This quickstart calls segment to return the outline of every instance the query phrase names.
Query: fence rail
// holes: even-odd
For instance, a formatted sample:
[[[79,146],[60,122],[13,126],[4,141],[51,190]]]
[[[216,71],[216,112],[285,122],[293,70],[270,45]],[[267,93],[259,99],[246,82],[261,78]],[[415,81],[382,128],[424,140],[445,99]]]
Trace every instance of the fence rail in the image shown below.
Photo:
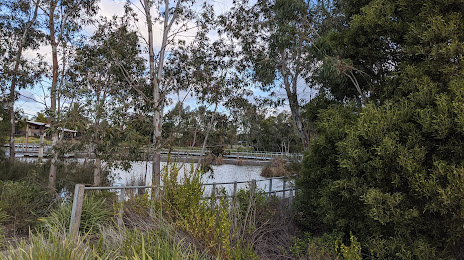
[[[293,160],[302,161],[303,155],[299,153],[268,152],[264,152],[258,151],[253,152],[243,151],[245,152],[237,151],[231,151],[224,154],[223,155],[224,158],[235,159],[242,159],[263,160],[265,161],[275,159]],[[207,152],[202,153],[201,150],[191,149],[176,149],[174,150],[162,149],[159,151],[163,154],[179,155],[194,156],[205,156]],[[15,151],[19,153],[38,153],[40,150],[40,144],[30,143],[26,145],[25,143],[15,143]],[[46,154],[50,153],[51,146],[43,144],[43,153]],[[144,148],[141,150],[147,152]],[[8,147],[7,143],[4,147]]]
[[[264,189],[264,193],[268,196],[277,195],[278,193],[282,193],[281,199],[289,199],[290,203],[292,202],[293,198],[296,194],[297,190],[291,182],[289,188],[287,182],[292,176],[287,176],[285,177],[275,177],[262,180],[241,181],[210,183],[203,184],[203,186],[212,186],[212,188],[209,196],[203,196],[202,200],[214,198],[229,198],[236,199],[237,195],[238,184],[248,183],[250,186],[251,193],[255,193],[257,189],[257,182],[270,182],[266,192]],[[85,190],[120,190],[118,198],[119,202],[123,204],[126,199],[126,190],[151,189],[157,188],[157,186],[116,186],[102,187],[86,186],[83,184],[76,184],[74,193],[71,217],[69,229],[73,236],[78,234],[79,229]],[[232,194],[220,195],[216,195],[218,185],[224,186],[225,185],[233,185],[233,189]],[[283,185],[281,190],[273,190],[273,180],[282,180]],[[120,208],[118,219],[118,225],[122,224],[123,211],[123,207]],[[286,195],[288,191],[289,196]],[[160,186],[161,189],[164,186]]]
[[[278,158],[286,159],[291,160],[297,160],[302,161],[303,155],[299,153],[293,153],[271,152],[262,152],[258,151],[254,152],[247,152],[231,151],[221,155],[225,158],[240,158],[245,159],[266,160],[270,160]],[[162,149],[161,153],[169,154],[182,155],[196,155],[194,156],[206,155],[206,152],[202,154],[200,150],[190,149],[186,149],[166,150]]]

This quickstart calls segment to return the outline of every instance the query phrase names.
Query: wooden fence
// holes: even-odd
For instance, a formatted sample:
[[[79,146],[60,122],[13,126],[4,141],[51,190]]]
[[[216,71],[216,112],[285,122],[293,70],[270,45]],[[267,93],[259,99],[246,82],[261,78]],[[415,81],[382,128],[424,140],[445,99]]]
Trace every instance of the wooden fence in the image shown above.
[[[227,152],[222,156],[225,158],[232,158],[236,159],[240,158],[242,159],[265,160],[270,160],[274,159],[279,158],[286,160],[292,160],[301,161],[304,155],[300,153],[288,153],[276,152],[254,151],[250,152],[246,151],[233,151]],[[161,152],[162,154],[181,155],[186,155],[195,156],[206,155],[206,152],[202,154],[201,150],[191,149],[186,149],[166,150],[162,149]]]
[[[254,151],[250,152],[246,151],[232,151],[226,152],[223,156],[224,158],[237,159],[261,160],[264,161],[270,160],[278,158],[285,160],[293,161],[301,161],[304,156],[300,153],[288,153],[276,152]],[[18,153],[27,154],[30,156],[40,153],[41,144],[34,144],[30,143],[26,145],[25,143],[15,143],[15,151]],[[167,154],[181,156],[205,156],[207,152],[202,154],[201,150],[195,149],[174,149],[176,150],[160,149],[161,154]],[[51,150],[51,146],[43,144],[42,149],[42,154],[49,154]],[[7,143],[4,147],[8,147]]]
[[[262,180],[240,181],[211,183],[203,184],[203,186],[212,186],[209,196],[205,196],[201,199],[211,199],[211,197],[219,198],[220,197],[225,197],[234,199],[236,198],[239,184],[248,184],[251,192],[255,193],[257,189],[257,182],[268,182],[269,184],[264,191],[262,192],[268,196],[274,195],[283,199],[287,199],[291,202],[296,194],[297,190],[291,182],[289,182],[289,177],[275,177]],[[83,184],[76,184],[74,194],[71,217],[69,229],[70,233],[74,235],[78,234],[79,229],[85,190],[120,190],[118,198],[119,202],[123,204],[126,199],[126,190],[136,190],[136,194],[139,189],[153,189],[157,186],[120,186],[100,187],[86,186]],[[233,185],[232,194],[228,194],[219,196],[214,195],[219,186],[224,186],[226,185]],[[273,190],[273,185],[274,181],[282,179],[282,189],[277,190]],[[123,206],[121,206],[119,212],[118,225],[122,224]]]

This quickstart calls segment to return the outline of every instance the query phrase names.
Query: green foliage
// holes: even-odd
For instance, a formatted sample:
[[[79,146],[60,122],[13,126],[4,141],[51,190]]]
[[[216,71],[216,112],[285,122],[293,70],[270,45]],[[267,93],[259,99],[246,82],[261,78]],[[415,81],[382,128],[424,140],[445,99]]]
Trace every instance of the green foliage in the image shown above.
[[[321,237],[312,237],[309,233],[305,233],[302,238],[294,238],[293,242],[289,249],[290,256],[296,259],[338,259],[337,255],[336,241],[340,239],[333,235],[331,236],[325,235]]]
[[[48,213],[48,207],[52,204],[52,199],[45,188],[43,188],[38,185],[23,181],[0,181],[0,207],[7,216],[6,220],[4,221],[4,225],[14,233],[19,232],[23,233],[28,232],[28,228],[35,226],[38,218],[43,216]]]
[[[46,188],[47,184],[50,165],[50,160],[42,164],[36,162],[15,161],[13,164],[9,161],[0,161],[0,180],[26,181]],[[75,184],[79,183],[82,184],[91,184],[93,180],[93,176],[92,175],[94,167],[93,163],[83,164],[79,162],[59,162],[57,165],[57,182],[56,186],[58,191],[73,191]],[[103,171],[102,174],[103,185],[107,185],[110,181],[108,177],[109,175],[109,171]]]
[[[0,248],[4,248],[2,247],[5,246],[3,240],[4,242],[5,235],[5,231],[3,225],[3,224],[7,219],[8,216],[7,215],[3,210],[4,209],[0,208]]]
[[[34,121],[44,123],[48,123],[48,121],[44,114],[45,113],[37,112],[37,114],[35,118],[34,117]]]
[[[302,189],[297,204],[299,221],[314,232],[341,232],[347,234],[352,231],[359,238],[367,253],[379,258],[398,257],[402,258],[417,257],[447,257],[453,255],[462,244],[461,231],[464,221],[461,215],[463,208],[460,202],[464,196],[461,188],[464,183],[462,175],[463,170],[462,143],[463,138],[455,108],[460,104],[461,95],[456,92],[453,96],[437,95],[433,105],[423,108],[415,102],[404,100],[394,106],[390,104],[377,108],[368,106],[362,110],[354,124],[347,122],[339,126],[341,113],[333,108],[322,113],[326,116],[318,124],[320,136],[312,143],[311,149],[305,157],[302,175],[297,183]],[[425,97],[420,92],[411,97]]]
[[[464,38],[462,18],[462,1],[338,1],[343,18],[339,26],[320,39],[330,57],[325,62],[344,61],[330,65],[332,70],[348,64],[364,91],[369,94],[370,104],[339,115],[340,109],[333,107],[320,112],[316,126],[318,137],[312,142],[310,151],[306,154],[302,174],[297,183],[302,189],[297,202],[297,217],[302,225],[314,232],[344,233],[344,241],[348,241],[351,231],[359,240],[364,254],[372,258],[429,259],[461,257],[464,240],[461,234],[464,222],[462,201],[464,197],[462,189],[464,167],[462,110],[463,106],[464,71],[461,60]],[[345,87],[353,88],[348,83],[344,86],[328,72],[323,88],[329,91],[337,100],[344,101],[353,97]]]
[[[99,243],[95,249],[95,255],[98,255],[97,259],[161,259],[204,259],[205,257],[200,253],[196,249],[193,245],[179,238],[178,236],[168,223],[161,221],[156,228],[150,227],[145,230],[141,230],[136,228],[123,228],[118,230],[110,229],[102,229],[100,235]]]
[[[162,181],[163,179],[163,211],[175,225],[189,233],[194,238],[201,242],[202,245],[213,254],[222,257],[229,258],[233,255],[230,243],[231,229],[231,222],[228,209],[229,205],[227,200],[213,196],[212,200],[202,200],[204,189],[201,182],[202,172],[198,171],[184,169],[184,175],[179,182],[179,174],[180,166],[173,164],[168,164],[163,170]]]
[[[250,213],[250,211],[256,212],[258,207],[262,209],[268,206],[268,204],[271,200],[266,194],[264,190],[248,187],[247,189],[241,189],[237,191],[235,203],[238,205],[234,206],[239,210],[239,215],[244,216]]]
[[[104,195],[99,193],[97,194],[87,194],[85,197],[83,202],[79,232],[83,234],[94,234],[99,232],[99,226],[111,223],[111,218],[113,214],[112,209],[112,205],[109,205]],[[65,230],[69,228],[72,209],[72,203],[62,203],[59,207],[51,211],[49,216],[40,219],[42,227],[49,231],[52,227],[60,227]]]
[[[54,226],[46,233],[30,234],[29,241],[22,240],[17,243],[17,245],[11,245],[0,255],[0,259],[5,260],[24,260],[39,259],[62,260],[81,260],[94,259],[92,249],[88,242],[84,242],[85,238],[73,238],[68,234],[59,226]]]
[[[358,242],[356,237],[351,234],[350,235],[350,246],[346,246],[343,242],[340,246],[339,250],[344,260],[360,260],[362,259],[361,254],[361,244]]]

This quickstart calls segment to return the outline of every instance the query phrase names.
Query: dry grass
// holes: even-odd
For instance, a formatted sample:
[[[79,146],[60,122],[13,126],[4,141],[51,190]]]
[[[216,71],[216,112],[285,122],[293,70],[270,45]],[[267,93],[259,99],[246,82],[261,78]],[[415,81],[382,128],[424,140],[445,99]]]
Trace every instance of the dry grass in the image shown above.
[[[220,155],[216,157],[215,160],[215,165],[220,165],[224,164],[223,156],[221,155]]]
[[[288,176],[292,174],[285,168],[286,162],[285,160],[277,158],[276,158],[272,160],[271,160],[270,164],[266,165],[263,169],[261,173],[261,176],[266,177],[275,177]]]
[[[236,165],[241,166],[245,165],[244,164],[244,162],[242,158],[237,158],[236,163]]]

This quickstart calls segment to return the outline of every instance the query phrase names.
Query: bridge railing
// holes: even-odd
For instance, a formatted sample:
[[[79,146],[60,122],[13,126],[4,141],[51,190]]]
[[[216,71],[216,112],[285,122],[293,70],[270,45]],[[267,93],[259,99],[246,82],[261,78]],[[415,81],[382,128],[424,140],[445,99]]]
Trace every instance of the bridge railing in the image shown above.
[[[251,152],[232,151],[226,152],[223,156],[226,158],[241,158],[248,159],[269,160],[277,158],[295,160],[302,160],[303,155],[299,153],[293,153],[271,152],[263,152],[257,151]],[[170,150],[164,149],[160,151],[163,153],[168,153],[180,155],[198,155],[196,156],[202,155],[206,155],[206,151],[202,154],[201,150],[191,149],[182,149]]]
[[[247,184],[250,190],[254,194],[259,189],[268,196],[274,195],[282,199],[288,199],[290,203],[292,202],[295,195],[296,195],[297,191],[292,182],[291,176],[285,177],[276,177],[260,180],[241,181],[227,182],[217,182],[202,184],[207,187],[211,186],[210,190],[206,191],[202,199],[204,200],[223,197],[235,199],[237,198],[238,186],[240,184]],[[158,186],[118,186],[100,187],[86,186],[83,184],[76,184],[74,193],[71,217],[69,229],[70,233],[74,235],[78,234],[84,199],[84,192],[87,190],[119,190],[118,202],[122,204],[118,214],[118,225],[122,224],[123,210],[123,204],[126,199],[126,190],[135,190],[137,195],[139,189],[145,190],[146,189],[154,189]],[[216,194],[219,188],[218,186],[223,186],[225,185],[233,185],[233,189],[231,194],[227,193],[223,194]],[[281,179],[283,185],[276,190],[273,189],[273,183]],[[257,183],[265,182],[270,184],[264,189],[260,188]],[[164,186],[160,186],[161,190]]]
[[[40,148],[40,144],[34,143],[30,143],[26,145],[25,143],[15,143],[15,152],[25,153],[26,152],[34,153],[38,153]],[[43,144],[44,152],[47,153],[51,147],[48,145]],[[8,143],[7,145],[6,143],[5,147],[9,147]]]
[[[303,155],[299,153],[291,153],[273,152],[251,151],[253,152],[243,151],[230,151],[223,155],[226,158],[240,158],[245,159],[266,160],[270,160],[278,158],[290,160],[302,161]],[[177,149],[173,150],[163,149],[162,148],[161,153],[165,154],[184,155],[195,156],[206,155],[206,151],[202,154],[201,150],[195,149]],[[23,153],[27,152],[34,153],[38,153],[40,148],[40,144],[30,143],[26,146],[26,143],[15,143],[15,151]],[[44,145],[44,153],[48,153],[51,147],[48,145]],[[9,147],[6,144],[5,147]]]

